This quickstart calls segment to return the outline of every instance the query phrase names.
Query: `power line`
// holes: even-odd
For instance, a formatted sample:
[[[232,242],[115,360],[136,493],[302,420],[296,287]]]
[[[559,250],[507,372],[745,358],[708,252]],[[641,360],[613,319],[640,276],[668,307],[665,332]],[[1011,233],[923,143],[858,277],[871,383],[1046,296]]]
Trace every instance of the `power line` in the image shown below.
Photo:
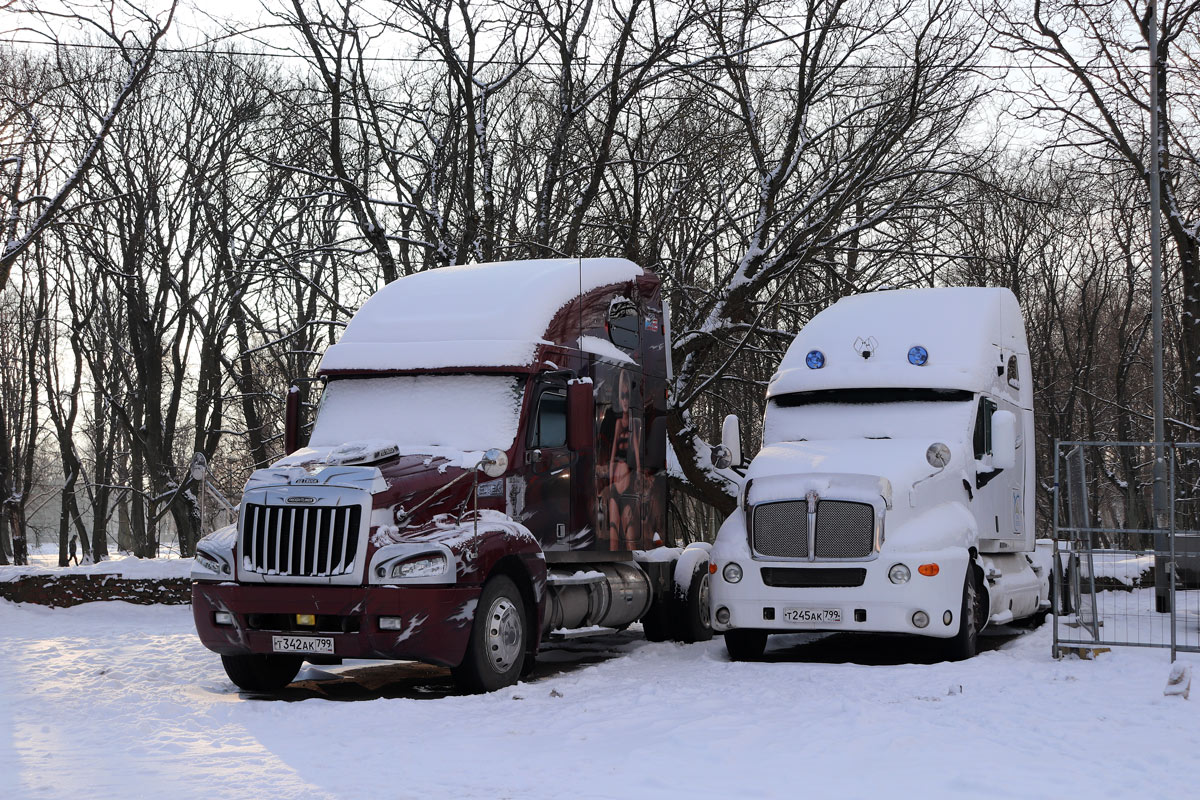
[[[307,61],[311,57],[306,54],[293,52],[271,52],[210,48],[206,45],[198,45],[193,47],[157,48],[158,53],[199,55],[213,53],[240,57],[301,60]],[[27,45],[69,49],[118,51],[143,49],[139,47],[122,47],[107,44],[18,39],[4,39],[3,43],[13,45]],[[1057,70],[1070,71],[1070,66],[1058,64],[976,64],[964,66],[965,70],[992,70],[1001,71],[1024,70]],[[422,56],[373,56],[357,55],[354,60],[371,63],[443,64],[445,59]],[[544,66],[560,66],[559,62],[551,61],[496,59],[483,62],[490,65],[509,66],[531,65]],[[905,65],[867,64],[841,64],[835,69],[872,69],[885,70],[901,68]],[[762,70],[779,71],[780,65],[764,65],[744,64],[744,68],[757,71]],[[1119,64],[1119,68],[1143,72],[1148,70],[1148,66]],[[1160,69],[1167,71],[1195,71],[1200,67],[1193,67],[1189,70],[1161,65]],[[578,61],[572,63],[584,66],[605,66],[594,62]],[[1089,70],[1100,68],[1115,69],[1116,65],[1090,65]]]

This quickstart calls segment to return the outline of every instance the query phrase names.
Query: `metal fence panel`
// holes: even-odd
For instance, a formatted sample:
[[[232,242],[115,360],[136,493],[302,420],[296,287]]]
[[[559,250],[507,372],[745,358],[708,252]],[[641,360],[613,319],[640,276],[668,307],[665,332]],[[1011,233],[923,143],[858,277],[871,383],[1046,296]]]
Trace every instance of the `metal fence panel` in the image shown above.
[[[1154,444],[1142,442],[1057,442],[1055,446],[1054,562],[1054,655],[1066,647],[1134,646],[1170,648],[1173,660],[1177,651],[1200,652],[1200,444],[1167,444],[1170,506],[1166,529],[1155,528],[1151,499]]]

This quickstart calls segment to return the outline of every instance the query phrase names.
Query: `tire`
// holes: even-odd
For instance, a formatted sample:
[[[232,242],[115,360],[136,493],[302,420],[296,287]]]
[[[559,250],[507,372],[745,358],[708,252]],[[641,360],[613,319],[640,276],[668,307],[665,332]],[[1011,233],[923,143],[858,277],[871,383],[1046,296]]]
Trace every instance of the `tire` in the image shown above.
[[[278,654],[247,654],[243,655],[225,655],[221,657],[224,668],[230,680],[242,690],[258,692],[271,692],[279,690],[291,683],[297,674],[303,662],[302,657]]]
[[[461,688],[472,693],[490,692],[516,683],[525,665],[529,640],[529,624],[522,595],[512,580],[505,575],[498,575],[488,580],[480,597],[463,661],[459,666],[452,669],[453,676]]]
[[[685,643],[693,643],[711,640],[713,636],[709,590],[710,586],[709,561],[705,559],[696,565],[685,593],[677,585],[676,590],[674,616],[675,640]]]
[[[666,598],[657,595],[652,601],[649,609],[641,620],[644,636],[649,642],[662,642],[670,640],[672,635],[671,615]]]
[[[968,563],[967,574],[964,580],[963,596],[959,616],[960,623],[958,633],[952,638],[945,641],[945,660],[954,661],[963,661],[973,657],[978,653],[979,611],[979,593],[972,566]]]
[[[734,629],[727,631],[724,635],[726,648],[731,660],[736,661],[752,661],[761,658],[764,652],[768,635],[766,631]]]

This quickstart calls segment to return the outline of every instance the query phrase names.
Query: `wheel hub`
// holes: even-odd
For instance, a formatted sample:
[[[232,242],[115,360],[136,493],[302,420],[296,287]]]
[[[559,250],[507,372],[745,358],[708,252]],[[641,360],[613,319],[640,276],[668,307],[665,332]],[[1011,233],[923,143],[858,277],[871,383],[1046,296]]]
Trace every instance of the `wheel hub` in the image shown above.
[[[501,674],[507,672],[522,654],[523,648],[523,628],[517,608],[507,597],[499,597],[490,606],[486,620],[487,624],[484,639],[488,662],[494,671]]]

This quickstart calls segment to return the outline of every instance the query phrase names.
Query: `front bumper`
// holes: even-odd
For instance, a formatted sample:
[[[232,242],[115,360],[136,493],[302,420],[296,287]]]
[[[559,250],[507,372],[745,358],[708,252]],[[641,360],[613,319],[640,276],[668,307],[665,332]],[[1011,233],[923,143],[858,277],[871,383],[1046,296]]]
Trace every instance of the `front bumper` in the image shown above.
[[[198,635],[205,646],[222,655],[273,653],[271,636],[286,633],[295,636],[331,636],[334,641],[334,658],[354,658],[412,660],[451,667],[462,663],[481,587],[352,587],[284,585],[252,586],[229,583],[193,582],[192,609]],[[317,614],[322,630],[308,629],[288,624],[296,614]],[[381,630],[378,619],[383,616],[403,618],[401,630]],[[234,625],[218,625],[214,617],[219,610],[233,614]]]
[[[884,551],[874,560],[862,562],[763,561],[743,557],[725,558],[714,551],[716,570],[711,583],[712,628],[719,633],[736,628],[764,630],[774,633],[818,631],[844,631],[916,634],[947,639],[958,633],[963,588],[969,556],[966,549],[950,548],[942,550],[904,553]],[[860,586],[791,587],[769,586],[763,580],[763,568],[798,570],[865,569],[865,578]],[[784,617],[785,608],[820,610],[838,609],[841,613],[841,623],[788,622]],[[888,577],[889,569],[900,562],[911,570],[911,578],[905,584],[893,584]],[[742,567],[743,577],[737,584],[724,580],[724,568],[732,559]],[[918,573],[919,564],[938,563],[938,574],[930,577]],[[913,624],[913,614],[923,610],[930,619],[925,629]],[[723,625],[716,618],[722,607],[729,612],[729,621]],[[948,610],[950,623],[943,621]]]

